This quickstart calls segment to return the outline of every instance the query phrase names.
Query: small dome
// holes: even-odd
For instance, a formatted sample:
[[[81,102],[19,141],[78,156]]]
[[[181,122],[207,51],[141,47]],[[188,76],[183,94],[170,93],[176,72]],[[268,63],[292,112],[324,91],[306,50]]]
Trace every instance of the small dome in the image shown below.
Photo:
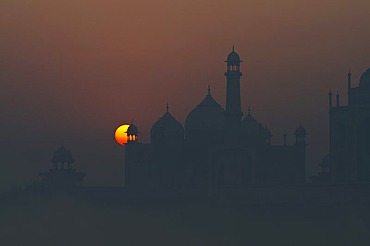
[[[151,134],[151,139],[152,143],[177,143],[183,141],[184,137],[184,131],[183,127],[179,121],[177,121],[168,111],[155,123],[154,123],[152,127],[150,132]]]
[[[233,48],[232,52],[228,55],[227,60],[226,59],[227,64],[239,64],[241,61],[239,55],[235,52],[234,47]]]
[[[252,135],[256,136],[257,135],[266,134],[266,131],[262,124],[255,120],[251,114],[249,114],[242,120],[241,125],[241,129],[243,134],[248,135]]]
[[[225,119],[224,114],[224,110],[215,100],[209,93],[200,104],[189,113],[185,121],[185,126],[186,130],[199,129],[215,129],[222,130],[224,127],[224,121]]]
[[[50,160],[54,163],[73,163],[74,161],[72,157],[72,155],[70,151],[68,150],[63,146],[62,146],[54,153],[52,159]]]
[[[136,135],[134,136],[138,135],[139,132],[136,126],[132,123],[132,125],[131,123],[127,131],[127,135]]]
[[[306,130],[302,125],[301,123],[297,128],[296,127],[295,134],[296,136],[300,136],[305,137],[307,133],[306,134]]]
[[[273,136],[270,130],[266,127],[264,129],[264,133],[266,137],[267,138],[271,138]]]
[[[370,68],[368,68],[362,75],[360,79],[359,86],[363,88],[370,88]]]
[[[254,119],[252,115],[250,113],[242,120],[241,125],[241,130],[243,135],[266,138],[268,133],[261,123]]]

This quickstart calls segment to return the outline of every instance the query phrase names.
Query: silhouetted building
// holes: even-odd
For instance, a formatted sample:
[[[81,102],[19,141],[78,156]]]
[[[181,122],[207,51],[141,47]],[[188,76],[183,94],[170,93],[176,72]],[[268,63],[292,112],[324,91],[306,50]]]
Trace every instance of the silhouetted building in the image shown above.
[[[43,187],[47,189],[54,190],[70,190],[80,186],[82,186],[83,180],[85,176],[85,173],[78,172],[74,169],[72,167],[74,160],[70,151],[63,146],[54,153],[51,162],[53,163],[53,167],[47,172],[40,172],[41,182]]]
[[[323,171],[320,175],[322,181],[335,182],[345,182],[370,181],[370,67],[361,76],[358,87],[352,87],[352,76],[350,72],[348,74],[348,105],[340,105],[340,96],[338,92],[335,97],[335,103],[333,106],[333,95],[330,90],[329,95],[329,152],[325,157],[321,165]]]
[[[187,191],[201,191],[216,192],[220,190],[241,189],[253,184],[301,184],[305,182],[305,165],[306,131],[300,123],[295,132],[296,142],[292,145],[287,145],[285,136],[284,145],[273,145],[271,141],[272,135],[269,129],[253,118],[250,108],[246,117],[242,119],[240,91],[240,79],[242,75],[240,68],[241,61],[239,56],[233,48],[226,61],[227,69],[225,73],[226,79],[226,111],[221,107],[212,96],[209,88],[206,96],[187,116],[185,122],[185,130],[179,121],[175,119],[169,111],[168,104],[165,114],[151,127],[151,144],[143,144],[138,142],[138,130],[132,123],[128,130],[129,134],[134,127],[133,142],[130,137],[126,147],[125,164],[126,186],[128,190],[141,191],[172,191],[176,190]]]

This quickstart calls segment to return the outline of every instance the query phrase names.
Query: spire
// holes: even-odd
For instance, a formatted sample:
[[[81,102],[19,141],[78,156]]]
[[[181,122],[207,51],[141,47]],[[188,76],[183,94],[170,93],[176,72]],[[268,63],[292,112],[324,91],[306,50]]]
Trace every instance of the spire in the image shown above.
[[[208,95],[212,95],[211,94],[210,91],[211,93],[211,88],[209,83],[208,85]]]
[[[167,102],[166,108],[166,112],[169,112],[169,104]]]
[[[352,75],[350,70],[349,68],[348,77],[348,90],[347,88],[348,92],[347,90],[348,96],[348,100],[347,98],[348,102],[348,105],[350,105],[350,100],[351,94],[350,96],[351,84],[351,77]]]
[[[336,106],[339,107],[339,100],[340,96],[338,91],[337,90],[336,99]]]
[[[332,108],[332,93],[331,88],[328,94],[329,98],[329,108]]]
[[[251,108],[252,107],[248,106],[248,115],[251,115]]]

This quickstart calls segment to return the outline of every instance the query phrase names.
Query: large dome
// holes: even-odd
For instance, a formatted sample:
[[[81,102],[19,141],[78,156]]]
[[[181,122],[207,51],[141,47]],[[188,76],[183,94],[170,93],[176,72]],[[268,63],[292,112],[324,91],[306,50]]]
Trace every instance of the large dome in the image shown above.
[[[360,79],[359,86],[363,88],[370,88],[370,68],[368,68],[362,75]]]
[[[189,113],[185,121],[185,125],[186,131],[191,130],[201,130],[205,129],[214,130],[222,130],[224,127],[224,121],[225,119],[224,114],[224,110],[215,100],[209,93],[200,104]]]
[[[154,123],[152,127],[150,132],[151,134],[151,139],[152,143],[177,143],[181,142],[184,138],[184,131],[183,127],[179,121],[177,121],[168,111],[155,123]]]

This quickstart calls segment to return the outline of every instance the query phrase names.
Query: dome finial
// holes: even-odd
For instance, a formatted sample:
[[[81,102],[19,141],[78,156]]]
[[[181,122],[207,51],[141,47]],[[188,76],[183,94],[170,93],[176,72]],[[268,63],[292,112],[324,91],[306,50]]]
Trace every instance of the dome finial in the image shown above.
[[[169,112],[169,104],[167,102],[166,107],[166,112]]]
[[[210,91],[211,93],[211,88],[209,83],[208,85],[208,95],[212,95],[211,94]]]
[[[235,48],[233,44],[232,49],[232,51],[235,52]]]

